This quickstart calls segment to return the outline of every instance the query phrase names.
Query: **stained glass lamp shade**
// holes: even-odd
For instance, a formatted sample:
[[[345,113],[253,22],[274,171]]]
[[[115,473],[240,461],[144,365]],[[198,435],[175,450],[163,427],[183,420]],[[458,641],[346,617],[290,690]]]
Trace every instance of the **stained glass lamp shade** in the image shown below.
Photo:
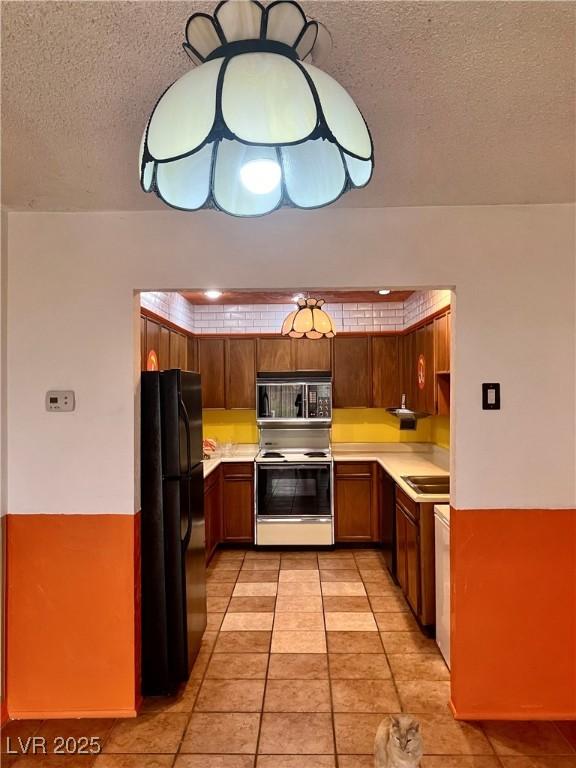
[[[289,314],[284,321],[281,332],[284,335],[294,338],[298,338],[319,339],[323,337],[331,337],[336,336],[332,319],[328,313],[323,310],[324,300],[318,300],[314,298],[300,298],[297,303],[299,307]]]
[[[265,7],[254,0],[223,0],[212,15],[197,13],[188,20],[184,49],[197,66],[168,87],[155,106],[145,130],[140,149],[140,182],[145,192],[153,192],[171,207],[190,211],[211,207],[239,217],[264,215],[284,206],[309,209],[329,205],[350,189],[367,185],[373,172],[373,144],[367,125],[352,98],[333,78],[311,63],[326,46],[327,32],[317,21],[307,19],[299,5],[291,0],[279,0]]]

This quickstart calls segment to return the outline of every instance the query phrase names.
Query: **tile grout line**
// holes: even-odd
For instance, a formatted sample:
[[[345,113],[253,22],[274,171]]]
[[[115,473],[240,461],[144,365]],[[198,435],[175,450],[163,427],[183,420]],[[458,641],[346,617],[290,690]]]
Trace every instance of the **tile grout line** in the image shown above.
[[[328,682],[330,699],[331,715],[333,738],[333,743],[336,768],[339,768],[340,763],[337,749],[335,716],[332,683],[331,670],[330,655],[328,645],[328,632],[326,624],[326,612],[324,608],[324,595],[322,585],[321,572],[319,567],[320,586],[322,603],[326,648],[327,664]]]
[[[264,686],[261,704],[258,730],[253,765],[256,766],[258,761],[260,742],[262,732],[262,728],[268,680],[268,676],[270,665],[274,628],[276,617],[276,608],[278,596],[278,590],[281,568],[281,556],[279,556],[278,576],[276,582],[276,591],[271,631],[270,632],[270,644],[268,648],[267,662],[266,667],[264,681]]]
[[[208,659],[206,665],[199,683],[198,689],[194,698],[189,716],[177,749],[172,765],[173,767],[178,757],[187,753],[182,753],[181,749],[192,718],[195,712],[195,707],[201,690],[206,679],[207,672],[209,668],[220,633],[220,628],[216,632],[216,637],[211,647]],[[237,572],[235,581],[233,583],[232,592],[229,599],[228,604],[229,605],[232,595],[245,559],[245,552],[240,561],[240,567]],[[224,619],[223,618],[220,627],[221,627]]]

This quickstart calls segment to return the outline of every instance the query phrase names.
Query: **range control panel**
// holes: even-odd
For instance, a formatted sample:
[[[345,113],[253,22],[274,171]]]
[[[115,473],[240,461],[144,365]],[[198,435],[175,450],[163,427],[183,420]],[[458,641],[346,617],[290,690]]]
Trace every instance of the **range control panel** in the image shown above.
[[[47,411],[56,412],[69,412],[75,410],[75,395],[74,391],[61,391],[53,390],[46,393],[45,403]]]

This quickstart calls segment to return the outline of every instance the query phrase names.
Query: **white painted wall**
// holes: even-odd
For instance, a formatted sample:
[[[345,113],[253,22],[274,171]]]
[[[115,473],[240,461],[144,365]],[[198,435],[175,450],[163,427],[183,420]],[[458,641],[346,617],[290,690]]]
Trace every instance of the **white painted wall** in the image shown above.
[[[460,508],[575,507],[575,390],[574,206],[526,206],[363,209],[332,208],[314,212],[290,211],[247,222],[211,212],[196,214],[165,212],[70,214],[13,213],[9,214],[8,395],[8,508],[11,513],[131,513],[136,508],[134,457],[135,434],[134,399],[135,290],[220,287],[225,288],[281,288],[294,285],[295,275],[306,275],[306,284],[338,288],[367,288],[382,285],[399,288],[456,287],[456,317],[454,338],[455,396],[452,423],[454,505]],[[74,414],[46,414],[43,393],[59,386],[77,391],[78,409]],[[502,412],[481,411],[481,381],[502,382]]]

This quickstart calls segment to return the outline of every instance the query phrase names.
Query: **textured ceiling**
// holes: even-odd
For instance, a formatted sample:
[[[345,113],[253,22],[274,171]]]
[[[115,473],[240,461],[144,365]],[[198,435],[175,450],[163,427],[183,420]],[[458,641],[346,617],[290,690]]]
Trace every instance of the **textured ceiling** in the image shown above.
[[[574,121],[575,3],[561,2],[382,2],[378,0],[315,0],[303,3],[306,12],[324,22],[333,34],[334,48],[322,66],[350,91],[366,117],[375,139],[376,173],[368,188],[348,194],[337,205],[360,207],[567,202],[574,199]],[[181,48],[186,18],[195,10],[213,10],[215,4],[158,0],[50,2],[2,2],[2,157],[3,203],[11,208],[41,210],[105,210],[160,209],[163,204],[139,189],[137,174],[138,147],[147,117],[165,87],[189,69],[190,63]]]

